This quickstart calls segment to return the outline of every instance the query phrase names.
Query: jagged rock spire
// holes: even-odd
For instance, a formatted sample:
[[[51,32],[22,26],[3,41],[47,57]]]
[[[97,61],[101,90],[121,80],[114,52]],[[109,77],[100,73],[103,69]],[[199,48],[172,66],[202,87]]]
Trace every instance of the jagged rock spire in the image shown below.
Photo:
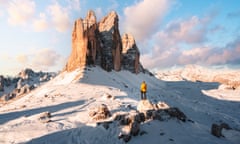
[[[133,36],[128,34],[123,36],[123,39],[121,38],[119,30],[119,23],[118,25],[119,19],[117,13],[114,11],[111,12],[101,20],[97,24],[97,19],[94,11],[90,10],[85,18],[86,19],[80,19],[76,20],[74,26],[72,34],[72,51],[64,70],[71,71],[75,70],[75,69],[83,67],[87,65],[100,65],[104,69],[108,71],[112,70],[119,71],[123,68],[131,71],[137,73],[142,70],[139,60],[140,53],[135,43]],[[123,49],[128,52],[122,53]]]
[[[122,53],[123,55],[122,64],[124,69],[128,70],[134,73],[140,73],[138,72],[142,71],[142,67],[139,61],[140,57],[140,53],[138,48],[135,42],[135,41],[134,37],[130,34],[125,33],[122,37],[122,41],[123,49]]]

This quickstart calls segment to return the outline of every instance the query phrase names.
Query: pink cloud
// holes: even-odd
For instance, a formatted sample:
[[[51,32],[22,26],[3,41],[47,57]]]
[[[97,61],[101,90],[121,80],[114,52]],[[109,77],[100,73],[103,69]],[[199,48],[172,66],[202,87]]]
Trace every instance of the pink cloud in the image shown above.
[[[48,48],[44,49],[37,50],[31,53],[24,54],[20,54],[16,56],[16,62],[22,64],[20,65],[24,68],[27,67],[31,68],[35,70],[51,70],[56,68],[57,66],[58,70],[60,70],[62,69],[64,64],[65,64],[65,58],[59,54],[55,51],[51,49],[46,49]]]
[[[71,27],[70,23],[70,19],[69,14],[70,13],[68,9],[63,7],[56,2],[57,3],[51,4],[53,5],[48,6],[48,11],[51,17],[51,20],[53,24],[55,29],[60,32],[64,32],[70,28]]]
[[[7,9],[9,15],[8,22],[13,25],[23,25],[27,23],[27,22],[33,18],[35,11],[35,5],[34,1],[28,0],[14,0],[10,2]]]
[[[125,8],[124,11],[125,18],[124,25],[123,27],[125,32],[128,32],[133,34],[137,41],[141,41],[147,39],[153,35],[159,27],[160,22],[161,24],[162,19],[169,8],[170,2],[171,1],[165,0],[143,0],[136,4]]]
[[[196,17],[198,16],[193,16],[187,19],[183,20],[176,20],[168,23],[164,29],[158,32],[154,36],[154,42],[150,52],[144,53],[141,57],[141,61],[145,67],[150,68],[159,68],[170,67],[176,65],[196,64],[207,65],[229,64],[234,63],[240,63],[240,58],[239,54],[240,50],[240,36],[234,41],[225,46],[221,47],[216,47],[212,45],[207,45],[207,37],[210,31],[212,32],[212,28],[208,27],[212,20],[211,20],[215,15],[211,15],[201,18]],[[223,30],[222,27],[215,27],[218,29]]]
[[[34,20],[33,22],[34,30],[37,31],[42,31],[46,30],[49,26],[49,22],[48,24],[46,16],[44,13],[40,13],[39,16],[39,18]]]

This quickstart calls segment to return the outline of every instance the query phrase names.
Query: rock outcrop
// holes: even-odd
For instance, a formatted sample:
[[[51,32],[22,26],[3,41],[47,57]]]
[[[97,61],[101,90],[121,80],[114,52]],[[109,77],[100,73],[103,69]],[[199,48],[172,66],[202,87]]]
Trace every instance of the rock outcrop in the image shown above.
[[[0,91],[4,91],[4,77],[2,76],[0,76]]]
[[[89,11],[85,19],[80,19],[76,20],[74,26],[72,34],[72,51],[64,70],[68,71],[72,71],[78,68],[84,67],[88,65],[99,65],[107,71],[116,70],[114,71],[119,71],[123,69],[129,70],[134,73],[138,73],[143,70],[143,69],[139,61],[140,55],[139,51],[137,47],[134,39],[132,35],[125,34],[122,39],[119,30],[119,19],[117,13],[113,11],[111,12],[101,20],[98,23],[94,11]]]
[[[111,116],[111,114],[108,108],[105,104],[101,104],[101,105],[97,107],[97,108],[89,112],[89,116],[90,116],[95,120],[102,120],[107,118]]]
[[[118,27],[118,17],[117,13],[113,11],[114,12],[111,12],[105,17],[100,21],[99,26],[100,39],[101,43],[102,53],[102,68],[108,71],[109,71],[112,69],[116,70],[117,71],[121,70],[121,55],[122,47],[121,38]]]
[[[140,53],[138,48],[135,42],[135,41],[134,37],[130,34],[124,34],[122,37],[123,52],[122,50],[123,55],[122,64],[124,69],[128,70],[134,73],[138,73],[143,70],[143,69],[139,61],[140,57]]]
[[[85,19],[79,19],[75,21],[72,34],[72,50],[71,54],[69,58],[65,69],[68,71],[72,71],[79,67],[85,66],[87,64],[95,64],[96,52],[98,48],[98,43],[96,33],[97,35],[97,24],[96,17],[93,11],[89,11]]]

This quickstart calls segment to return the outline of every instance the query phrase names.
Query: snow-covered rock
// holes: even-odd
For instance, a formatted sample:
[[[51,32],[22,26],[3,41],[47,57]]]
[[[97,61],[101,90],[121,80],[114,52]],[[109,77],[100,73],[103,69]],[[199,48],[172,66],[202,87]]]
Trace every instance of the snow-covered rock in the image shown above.
[[[3,101],[7,101],[25,94],[30,92],[32,90],[39,86],[43,83],[48,81],[55,77],[57,75],[54,73],[34,72],[33,70],[29,69],[24,69],[15,77],[11,78],[9,77],[5,78],[4,76],[0,76],[0,96]]]
[[[141,100],[138,105],[137,108],[138,111],[141,112],[145,112],[149,110],[154,110],[154,107],[152,103],[148,100]]]

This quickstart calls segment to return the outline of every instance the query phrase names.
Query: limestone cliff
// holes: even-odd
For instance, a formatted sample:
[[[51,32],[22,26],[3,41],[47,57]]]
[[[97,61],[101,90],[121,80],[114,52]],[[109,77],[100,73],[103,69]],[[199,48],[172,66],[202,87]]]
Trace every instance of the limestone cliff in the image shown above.
[[[121,68],[121,55],[122,47],[121,38],[118,27],[118,16],[116,12],[111,12],[99,22],[99,27],[100,37],[102,52],[102,66],[105,70],[109,71],[112,69],[119,71]]]
[[[137,73],[143,70],[141,65],[139,61],[140,55],[139,51],[137,47],[134,39],[132,35],[126,34],[121,38],[119,30],[119,20],[118,16],[116,12],[111,12],[101,20],[98,23],[94,11],[89,11],[85,19],[80,19],[76,20],[73,28],[72,35],[72,51],[64,70],[68,71],[72,71],[78,68],[83,67],[87,65],[99,65],[107,71],[116,70],[114,71],[119,71],[123,68],[132,72]]]
[[[124,34],[122,38],[123,52],[122,50],[123,57],[122,62],[123,68],[130,71],[134,73],[138,73],[143,70],[141,65],[139,61],[140,57],[140,53],[138,48],[135,42],[135,41],[134,37],[130,34]]]
[[[72,35],[72,50],[71,54],[69,58],[65,69],[68,71],[72,71],[79,67],[82,67],[88,64],[94,64],[95,62],[97,47],[98,45],[96,33],[97,29],[97,26],[96,17],[93,11],[89,11],[86,18],[83,20],[84,19],[79,19],[75,21],[73,30]]]

